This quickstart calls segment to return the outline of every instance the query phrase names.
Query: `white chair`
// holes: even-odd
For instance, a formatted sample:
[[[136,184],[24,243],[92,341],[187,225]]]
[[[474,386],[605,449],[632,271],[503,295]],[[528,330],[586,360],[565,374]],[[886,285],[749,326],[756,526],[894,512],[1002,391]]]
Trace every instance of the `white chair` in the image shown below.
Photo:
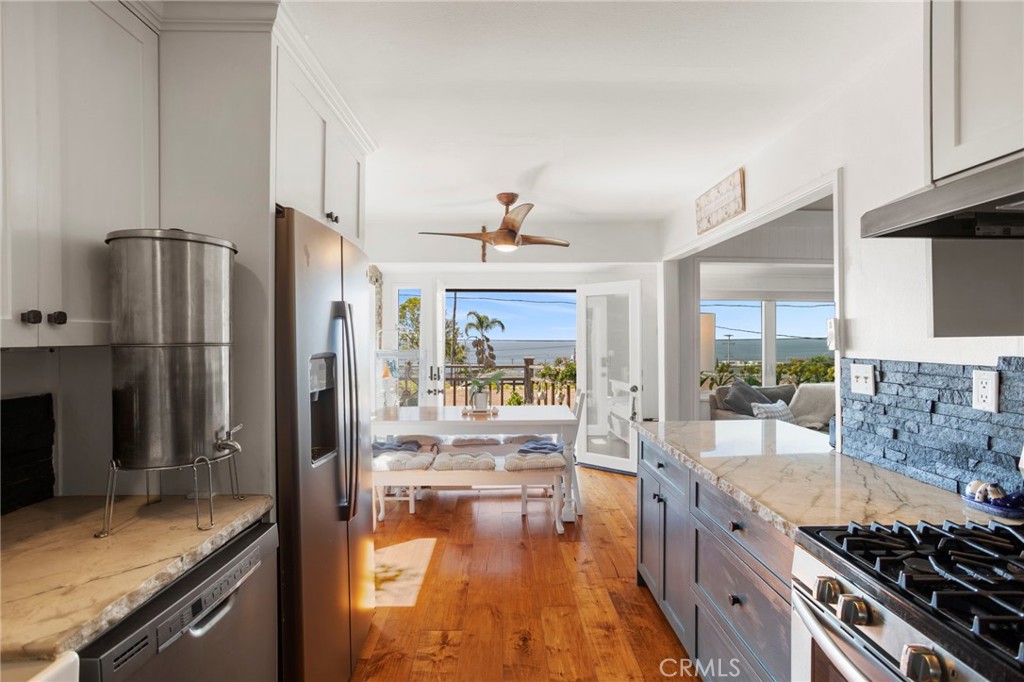
[[[564,503],[566,508],[572,509],[576,516],[583,516],[583,507],[576,470],[576,445],[580,426],[585,406],[587,395],[585,391],[577,391],[573,413],[576,421],[576,425],[573,431],[574,436],[571,440],[564,442],[562,456],[565,462],[565,470],[563,477],[568,476],[562,487],[567,493]],[[521,489],[521,513],[526,516],[527,486],[523,485]]]

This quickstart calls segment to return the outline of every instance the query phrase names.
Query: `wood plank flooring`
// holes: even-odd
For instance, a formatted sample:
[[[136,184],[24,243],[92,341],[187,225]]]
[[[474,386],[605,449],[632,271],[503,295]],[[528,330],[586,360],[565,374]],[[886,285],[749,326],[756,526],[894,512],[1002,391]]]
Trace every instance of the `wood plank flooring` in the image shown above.
[[[665,679],[658,668],[663,660],[686,658],[686,654],[649,592],[635,584],[636,478],[581,468],[579,474],[586,515],[559,537],[555,532],[549,500],[532,491],[528,517],[521,517],[518,490],[427,491],[411,516],[405,502],[387,502],[387,517],[376,530],[378,606],[353,679],[357,681],[390,682],[453,680],[496,682],[500,680],[583,680],[620,682]]]

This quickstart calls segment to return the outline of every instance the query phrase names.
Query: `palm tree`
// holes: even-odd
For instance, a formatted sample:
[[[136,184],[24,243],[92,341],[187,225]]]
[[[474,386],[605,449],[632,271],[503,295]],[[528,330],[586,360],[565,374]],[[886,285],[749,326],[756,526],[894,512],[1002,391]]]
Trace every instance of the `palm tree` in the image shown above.
[[[478,363],[483,368],[494,367],[496,355],[487,333],[499,327],[501,331],[505,331],[505,324],[500,320],[475,311],[471,311],[466,314],[468,320],[463,328],[466,335],[474,338],[472,345],[476,354]]]

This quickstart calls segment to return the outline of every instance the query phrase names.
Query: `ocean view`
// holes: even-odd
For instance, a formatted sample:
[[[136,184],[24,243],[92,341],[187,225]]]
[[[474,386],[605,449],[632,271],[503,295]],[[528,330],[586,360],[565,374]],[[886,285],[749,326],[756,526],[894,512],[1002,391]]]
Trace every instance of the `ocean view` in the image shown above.
[[[717,362],[725,361],[727,357],[734,361],[740,361],[744,362],[761,360],[761,339],[716,339],[715,347]],[[826,338],[804,339],[784,339],[777,339],[776,346],[777,360],[781,362],[796,358],[801,358],[824,354],[831,355],[831,351],[827,350]]]
[[[558,357],[574,357],[576,342],[572,340],[512,340],[492,339],[492,343],[496,357],[495,363],[499,365],[509,365],[522,364],[523,358],[529,356],[535,358],[535,364],[543,364],[552,362]],[[466,343],[467,358],[475,358],[472,347]]]

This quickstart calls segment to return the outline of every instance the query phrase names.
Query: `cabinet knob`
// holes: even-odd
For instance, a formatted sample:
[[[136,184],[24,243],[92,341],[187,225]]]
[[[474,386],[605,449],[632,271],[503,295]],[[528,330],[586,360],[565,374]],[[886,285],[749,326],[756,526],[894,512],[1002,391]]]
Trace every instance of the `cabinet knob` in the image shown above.
[[[733,594],[728,594],[727,596],[729,604],[733,606],[741,605],[743,603],[739,595]]]
[[[923,645],[904,645],[901,658],[900,670],[911,682],[941,682],[943,674],[940,658],[930,649]]]
[[[21,313],[20,318],[23,323],[30,324],[40,324],[43,318],[40,310],[33,309]]]
[[[736,521],[730,521],[728,525],[729,531],[732,532],[743,530],[743,526],[740,522]]]
[[[55,311],[47,315],[47,319],[48,323],[55,325],[65,325],[68,321],[68,317],[66,311]]]
[[[652,493],[652,499],[657,502],[661,503],[661,498],[659,494],[657,493]]]
[[[664,468],[665,464],[662,462],[658,461],[657,463],[656,461],[656,467],[657,469],[661,469]]]
[[[326,217],[328,221],[335,223],[339,223],[339,216],[332,211],[326,213]]]

